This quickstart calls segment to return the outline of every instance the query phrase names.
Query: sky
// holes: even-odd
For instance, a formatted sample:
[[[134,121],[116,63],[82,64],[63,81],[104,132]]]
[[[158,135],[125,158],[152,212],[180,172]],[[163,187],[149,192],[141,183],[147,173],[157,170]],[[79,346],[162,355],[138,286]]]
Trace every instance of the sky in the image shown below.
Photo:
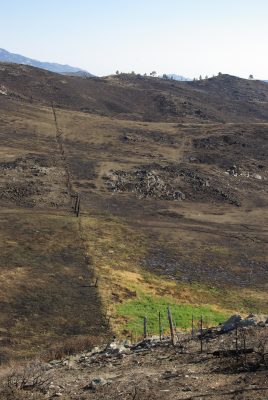
[[[215,75],[219,72],[226,73],[246,78],[251,74],[257,79],[268,79],[268,54],[267,50],[268,34],[268,0],[120,0],[0,0],[0,48],[42,61],[56,62],[83,68],[98,76],[113,74],[117,70],[124,72],[149,73],[155,70],[158,74],[175,73],[190,78]]]

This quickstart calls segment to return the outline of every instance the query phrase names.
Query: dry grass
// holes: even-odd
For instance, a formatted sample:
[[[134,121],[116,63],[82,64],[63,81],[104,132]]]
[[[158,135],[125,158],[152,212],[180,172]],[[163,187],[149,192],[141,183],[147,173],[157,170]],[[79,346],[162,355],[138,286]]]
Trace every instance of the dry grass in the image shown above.
[[[117,308],[134,301],[143,303],[144,298],[150,299],[153,309],[155,308],[153,303],[163,299],[173,305],[188,305],[196,307],[208,306],[211,310],[224,316],[239,312],[244,315],[252,311],[259,312],[267,310],[268,293],[255,289],[242,289],[238,290],[234,287],[214,287],[200,283],[186,284],[179,280],[168,279],[163,276],[148,272],[142,267],[142,261],[146,254],[149,239],[145,234],[139,235],[137,231],[131,229],[127,223],[117,218],[103,218],[83,217],[82,222],[83,231],[88,245],[88,253],[91,255],[96,273],[99,277],[99,289],[103,303],[106,307],[112,328],[117,332],[130,332],[132,325],[127,323],[133,316],[131,312],[123,318]]]
[[[207,305],[213,310],[224,314],[234,312],[267,311],[267,286],[265,279],[267,257],[264,251],[267,234],[265,227],[265,181],[245,181],[231,177],[227,184],[239,186],[238,193],[242,200],[242,206],[238,207],[207,197],[199,199],[190,196],[183,202],[174,202],[156,199],[140,199],[133,193],[108,193],[103,177],[113,169],[129,170],[147,164],[184,164],[203,173],[225,185],[227,180],[224,163],[245,162],[250,169],[266,162],[262,155],[266,125],[242,124],[197,123],[199,118],[191,116],[185,125],[176,119],[171,124],[168,117],[159,122],[131,121],[126,113],[118,118],[105,116],[55,107],[59,126],[63,134],[64,158],[60,155],[56,145],[54,121],[49,102],[43,107],[35,101],[31,104],[1,98],[1,155],[4,162],[35,155],[45,156],[54,161],[57,174],[47,173],[42,181],[46,187],[45,193],[34,196],[31,206],[5,199],[1,200],[1,222],[0,235],[1,243],[0,278],[6,283],[0,287],[2,361],[19,354],[23,356],[36,354],[62,337],[64,342],[69,337],[102,335],[108,325],[103,316],[103,305],[116,332],[122,329],[122,320],[117,311],[120,304],[147,296],[157,300],[163,297],[171,298],[174,303],[195,306]],[[81,229],[72,214],[69,198],[57,202],[57,206],[51,204],[61,195],[66,196],[66,183],[63,172],[69,168],[73,189],[81,194]],[[221,145],[213,149],[196,149],[193,140],[212,137],[221,144],[221,137],[232,134],[247,141],[245,147]],[[1,175],[0,183],[22,181],[27,187],[29,180],[38,181],[29,168],[25,173],[17,170]],[[52,86],[47,86],[42,94],[33,89],[35,100],[41,96],[52,99]],[[93,80],[90,96],[97,96],[101,106],[103,99],[95,90],[98,85]],[[100,277],[98,290],[86,288],[95,280],[96,275]],[[204,160],[197,163],[188,162],[191,155]],[[119,82],[101,83],[107,88]],[[142,105],[138,104],[137,112],[142,110]]]
[[[93,336],[106,329],[100,327],[104,322],[97,310],[101,307],[96,289],[87,287],[94,281],[94,274],[85,260],[83,247],[79,238],[77,221],[71,217],[56,215],[47,215],[31,211],[30,215],[15,212],[1,216],[1,237],[1,274],[6,284],[1,286],[0,297],[2,305],[1,318],[2,351],[7,351],[4,359],[17,354],[21,356],[34,355],[61,338],[63,348],[66,339],[83,335]]]

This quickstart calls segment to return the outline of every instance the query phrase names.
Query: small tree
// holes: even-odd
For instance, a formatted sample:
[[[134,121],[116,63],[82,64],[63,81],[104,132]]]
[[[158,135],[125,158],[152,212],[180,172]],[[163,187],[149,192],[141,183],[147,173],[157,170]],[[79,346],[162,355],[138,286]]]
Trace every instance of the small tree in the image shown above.
[[[251,74],[250,73],[249,78],[250,80],[254,79],[253,75]]]
[[[219,71],[218,76],[221,76],[223,74],[220,72]]]
[[[119,70],[117,70],[116,73],[116,75],[119,75]]]
[[[152,71],[150,74],[150,76],[155,77],[156,75],[156,71]]]
[[[199,79],[200,80],[202,80],[202,76],[200,74]]]
[[[169,79],[167,75],[168,74],[163,74],[162,78],[167,80],[168,79]]]

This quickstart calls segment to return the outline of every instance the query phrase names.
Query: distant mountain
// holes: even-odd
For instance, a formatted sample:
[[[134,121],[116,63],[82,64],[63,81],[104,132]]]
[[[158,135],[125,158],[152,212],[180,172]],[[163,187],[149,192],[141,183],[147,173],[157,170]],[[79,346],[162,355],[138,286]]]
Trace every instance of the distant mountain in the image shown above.
[[[192,79],[188,78],[185,77],[180,75],[174,74],[166,74],[166,76],[170,79],[172,79],[178,81],[192,81]]]
[[[9,63],[22,64],[31,66],[47,70],[52,72],[69,75],[84,76],[88,77],[93,75],[86,71],[79,68],[55,63],[45,62],[38,61],[18,54],[11,53],[4,49],[0,49],[0,62],[5,62]]]

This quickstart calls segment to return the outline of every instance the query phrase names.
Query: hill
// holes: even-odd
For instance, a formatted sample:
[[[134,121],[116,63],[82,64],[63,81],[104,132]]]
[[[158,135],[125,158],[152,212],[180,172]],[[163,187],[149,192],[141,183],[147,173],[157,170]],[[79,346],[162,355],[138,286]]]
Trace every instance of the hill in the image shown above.
[[[231,313],[268,312],[267,303],[268,262],[265,250],[267,243],[267,165],[268,85],[258,81],[249,81],[226,75],[197,82],[179,82],[123,74],[101,78],[84,78],[63,76],[32,67],[12,64],[0,64],[0,121],[1,153],[0,196],[1,218],[0,233],[1,311],[1,359],[30,356],[56,346],[67,352],[85,339],[92,344],[104,340],[113,334],[125,336],[142,332],[141,317],[165,310],[168,304],[174,305],[178,328],[189,329],[192,315],[203,315],[212,325]],[[156,326],[149,326],[150,332],[154,332]]]
[[[62,76],[31,67],[12,64],[1,64],[1,82],[10,97],[16,98],[26,101],[32,100],[44,105],[51,105],[52,100],[59,107],[124,119],[147,121],[180,122],[194,122],[198,123],[211,122],[229,122],[262,121],[268,119],[268,88],[266,84],[259,81],[250,81],[226,75],[202,81],[180,82],[136,75],[123,74],[101,78],[83,79],[76,77]]]
[[[27,65],[39,68],[57,73],[70,75],[75,74],[83,76],[83,75],[92,76],[90,73],[79,68],[68,66],[70,65],[64,65],[55,63],[45,62],[38,61],[18,54],[8,52],[8,51],[0,48],[0,62],[12,63],[19,64]]]

